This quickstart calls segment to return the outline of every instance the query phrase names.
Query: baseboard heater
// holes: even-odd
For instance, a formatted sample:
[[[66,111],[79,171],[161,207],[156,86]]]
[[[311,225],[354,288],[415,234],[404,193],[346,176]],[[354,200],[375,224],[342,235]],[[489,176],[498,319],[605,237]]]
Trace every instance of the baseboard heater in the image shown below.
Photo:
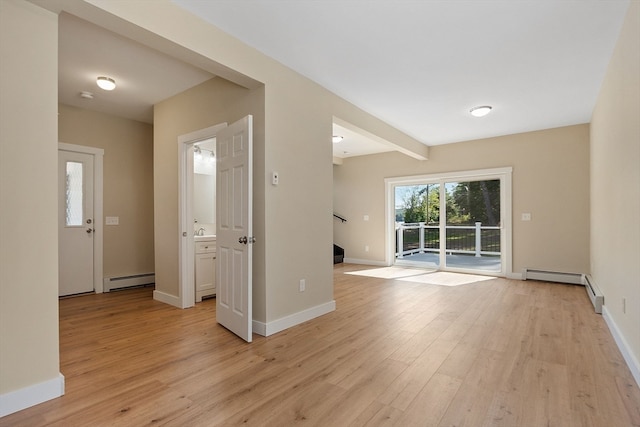
[[[111,290],[124,288],[143,285],[155,283],[155,273],[145,273],[143,274],[131,275],[127,276],[111,277],[106,277],[103,282],[104,288],[103,287],[104,292],[108,292]]]
[[[604,303],[604,296],[598,288],[593,280],[590,275],[584,275],[583,277],[584,281],[583,282],[586,289],[588,295],[591,301],[594,306],[595,312],[601,314],[602,312],[602,307]]]
[[[569,273],[540,270],[525,268],[523,272],[523,280],[536,280],[572,284],[576,284],[585,286],[586,291],[594,307],[596,313],[602,314],[602,307],[604,303],[604,296],[597,287],[590,276],[578,273]]]
[[[523,280],[535,280],[556,282],[560,283],[577,284],[583,284],[582,274],[576,273],[572,273],[556,272],[550,271],[525,268],[523,272]]]

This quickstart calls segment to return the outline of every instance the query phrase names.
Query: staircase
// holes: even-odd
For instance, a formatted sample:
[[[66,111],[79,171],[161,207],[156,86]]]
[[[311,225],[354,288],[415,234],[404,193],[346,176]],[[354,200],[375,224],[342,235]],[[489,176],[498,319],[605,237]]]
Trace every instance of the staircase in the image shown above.
[[[334,264],[342,263],[344,260],[344,249],[334,244],[333,246],[334,248]]]

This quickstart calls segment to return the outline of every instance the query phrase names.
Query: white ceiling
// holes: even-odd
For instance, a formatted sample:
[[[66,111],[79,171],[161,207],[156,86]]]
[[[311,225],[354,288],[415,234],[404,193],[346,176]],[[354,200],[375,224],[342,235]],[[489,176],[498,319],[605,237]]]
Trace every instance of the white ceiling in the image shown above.
[[[178,60],[66,13],[61,13],[59,20],[59,101],[64,104],[92,110],[149,123],[153,123],[153,105],[172,96],[214,77],[212,74]],[[112,91],[105,91],[97,87],[95,79],[99,76],[107,76],[116,80],[117,88]],[[93,92],[93,99],[86,99],[79,96],[82,91]]]
[[[597,95],[629,4],[629,0],[429,0],[348,0],[336,1],[300,0],[173,0],[174,2],[293,69],[427,145],[434,145],[589,122]],[[472,107],[487,104],[495,108],[489,116],[479,119],[467,114]]]
[[[628,0],[490,0],[374,0],[319,1],[315,0],[172,0],[180,5],[427,145],[434,145],[589,122],[598,92],[628,5]],[[62,103],[151,123],[153,105],[214,76],[207,72],[67,14],[60,15],[59,54],[59,98]],[[334,145],[334,156],[343,157],[389,151],[390,147],[348,128],[334,124],[334,132],[345,136],[343,142]],[[118,86],[113,92],[104,92],[94,84],[98,74],[115,78]],[[479,119],[468,115],[470,107],[491,104],[495,109],[489,116]],[[95,99],[87,100],[79,96],[81,91],[92,91]]]

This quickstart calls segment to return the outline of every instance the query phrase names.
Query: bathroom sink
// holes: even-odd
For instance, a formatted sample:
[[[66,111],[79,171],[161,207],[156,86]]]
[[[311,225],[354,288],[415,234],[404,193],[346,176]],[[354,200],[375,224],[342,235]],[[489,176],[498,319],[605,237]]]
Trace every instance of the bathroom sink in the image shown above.
[[[216,240],[216,235],[204,235],[200,236],[194,236],[194,239],[196,242],[201,241],[205,241]]]

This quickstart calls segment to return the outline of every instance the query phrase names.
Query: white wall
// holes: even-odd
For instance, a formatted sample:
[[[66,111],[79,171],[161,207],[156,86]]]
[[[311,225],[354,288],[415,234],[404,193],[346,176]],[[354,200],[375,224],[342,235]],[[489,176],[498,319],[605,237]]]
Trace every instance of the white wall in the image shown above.
[[[0,416],[21,408],[22,404],[34,404],[63,393],[63,384],[59,374],[58,309],[57,148],[57,16],[22,0],[1,0],[0,6],[0,264]]]
[[[613,332],[618,334],[618,340],[628,361],[634,371],[636,380],[640,385],[640,2],[632,1],[598,98],[591,125],[591,256],[592,276],[604,295],[604,313]]]

